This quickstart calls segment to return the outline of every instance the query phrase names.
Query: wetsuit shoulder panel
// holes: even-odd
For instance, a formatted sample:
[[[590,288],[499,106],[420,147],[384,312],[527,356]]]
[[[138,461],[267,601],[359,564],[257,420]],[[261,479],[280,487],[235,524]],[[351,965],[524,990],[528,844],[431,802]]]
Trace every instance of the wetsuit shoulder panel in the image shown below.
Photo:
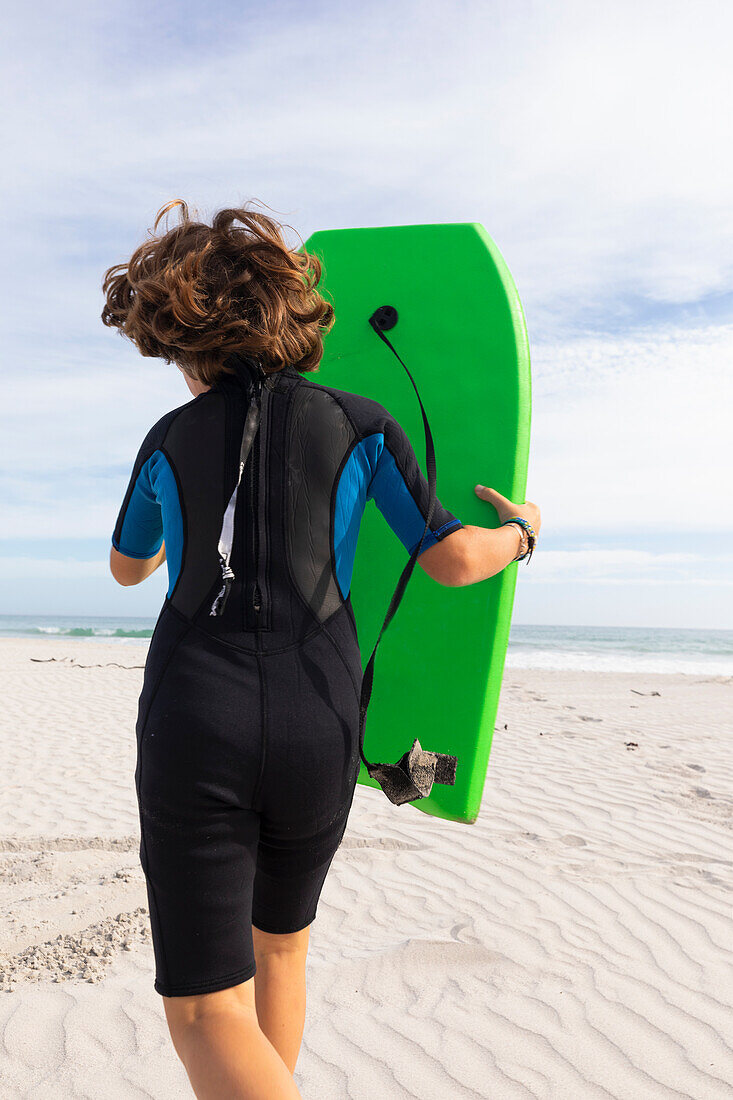
[[[172,603],[184,616],[194,617],[219,576],[218,537],[222,516],[231,487],[224,479],[233,473],[226,464],[227,402],[221,393],[209,390],[190,403],[186,410],[171,423],[166,436],[164,450],[175,473],[181,504],[181,522],[183,533],[183,551],[179,577],[170,596]]]
[[[333,527],[334,485],[356,438],[356,432],[338,402],[334,400],[325,387],[301,383],[291,393],[287,432],[287,547],[291,572],[302,598],[319,620],[323,621],[337,609],[343,600],[336,580],[336,571],[332,541]]]
[[[418,463],[416,455],[407,433],[391,414],[386,413],[382,433],[383,445],[379,452],[376,468],[367,492],[368,499],[373,499],[382,514],[409,554],[413,553],[425,531],[429,502],[429,490],[427,480]],[[462,522],[437,499],[429,525],[423,540],[420,553],[463,526]]]
[[[429,492],[427,480],[420,467],[411,442],[403,427],[385,406],[373,399],[324,386],[343,409],[353,426],[357,441],[341,473],[337,493],[335,541],[339,582],[345,593],[349,588],[361,513],[367,500],[374,500],[379,510],[408,552],[412,553],[422,537],[428,512]],[[437,500],[420,553],[463,526],[462,521]]]
[[[114,528],[111,541],[114,548],[124,555],[135,558],[149,558],[155,556],[160,549],[163,539],[161,504],[157,498],[152,478],[154,459],[164,442],[169,427],[187,405],[183,405],[166,413],[149,430],[139,448]]]
[[[164,414],[152,427],[140,446],[112,535],[112,546],[126,556],[142,559],[155,557],[165,539],[169,583],[167,596],[172,595],[180,578],[185,550],[185,533],[183,496],[178,466],[187,448],[181,445],[181,437],[191,436],[191,429],[201,418],[202,410],[212,402],[203,400],[209,395],[203,394]]]

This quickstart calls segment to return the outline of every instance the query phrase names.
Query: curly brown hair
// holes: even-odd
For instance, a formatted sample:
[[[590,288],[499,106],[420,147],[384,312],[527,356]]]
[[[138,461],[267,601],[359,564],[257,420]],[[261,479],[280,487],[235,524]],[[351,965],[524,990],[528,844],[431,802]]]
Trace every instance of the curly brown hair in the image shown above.
[[[211,226],[190,218],[186,202],[177,199],[160,208],[148,240],[137,248],[128,262],[111,266],[105,273],[102,288],[107,300],[100,319],[132,341],[143,356],[161,358],[182,368],[191,377],[210,385],[220,374],[232,372],[223,363],[232,351],[256,358],[269,373],[289,365],[301,372],[317,370],[323,351],[323,338],[335,322],[333,306],[317,289],[322,273],[321,261],[312,253],[290,250],[283,239],[282,226],[268,215],[244,208],[223,208],[214,215]],[[159,236],[155,233],[162,218],[174,207],[180,207],[181,223]]]

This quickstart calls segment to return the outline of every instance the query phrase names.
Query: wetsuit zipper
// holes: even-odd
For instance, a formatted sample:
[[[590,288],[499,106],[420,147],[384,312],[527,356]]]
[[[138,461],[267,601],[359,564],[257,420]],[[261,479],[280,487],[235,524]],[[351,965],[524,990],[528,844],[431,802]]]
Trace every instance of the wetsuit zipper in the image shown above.
[[[250,618],[251,623],[245,621],[244,628],[268,629],[269,609],[267,586],[267,541],[266,490],[265,479],[267,471],[265,450],[268,438],[269,390],[265,384],[260,390],[261,407],[258,434],[252,449],[250,465],[250,497],[252,509],[250,526],[251,530],[251,558],[253,570],[248,586],[245,619]]]
[[[256,469],[259,447],[255,446],[252,451],[249,471],[250,477],[250,498],[252,505],[252,513],[250,521],[251,539],[251,549],[252,575],[248,585],[249,589],[247,605],[254,612],[255,618],[260,610],[260,600],[257,577],[258,547],[258,502]],[[262,431],[262,425],[260,421],[259,433]],[[259,439],[255,442],[259,444]],[[245,623],[245,627],[249,624]]]

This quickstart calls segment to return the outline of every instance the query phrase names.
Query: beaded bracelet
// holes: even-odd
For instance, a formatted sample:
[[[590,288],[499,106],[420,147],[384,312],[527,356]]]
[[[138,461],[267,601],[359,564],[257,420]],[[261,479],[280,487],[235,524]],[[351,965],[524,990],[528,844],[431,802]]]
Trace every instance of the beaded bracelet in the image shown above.
[[[527,549],[513,560],[518,561],[525,560],[529,561],[536,543],[536,537],[534,529],[528,521],[521,517],[515,516],[503,522],[500,526],[509,525],[509,524],[518,525],[526,531],[527,541]],[[520,551],[522,544],[520,541]]]
[[[506,520],[501,526],[514,526],[516,530],[520,532],[520,541],[516,557],[511,560],[516,561],[520,560],[524,553],[525,555],[529,548],[528,535],[525,529],[520,524]]]

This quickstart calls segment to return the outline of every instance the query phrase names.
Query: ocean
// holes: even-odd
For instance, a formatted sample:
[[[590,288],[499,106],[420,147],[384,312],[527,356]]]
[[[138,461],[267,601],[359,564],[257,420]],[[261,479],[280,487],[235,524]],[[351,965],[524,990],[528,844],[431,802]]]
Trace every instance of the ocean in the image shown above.
[[[733,676],[733,630],[512,624],[506,661],[506,668],[528,668],[619,671],[670,672]],[[155,618],[78,616],[0,615],[0,637],[49,637],[116,642],[122,644],[150,639],[155,623]]]

